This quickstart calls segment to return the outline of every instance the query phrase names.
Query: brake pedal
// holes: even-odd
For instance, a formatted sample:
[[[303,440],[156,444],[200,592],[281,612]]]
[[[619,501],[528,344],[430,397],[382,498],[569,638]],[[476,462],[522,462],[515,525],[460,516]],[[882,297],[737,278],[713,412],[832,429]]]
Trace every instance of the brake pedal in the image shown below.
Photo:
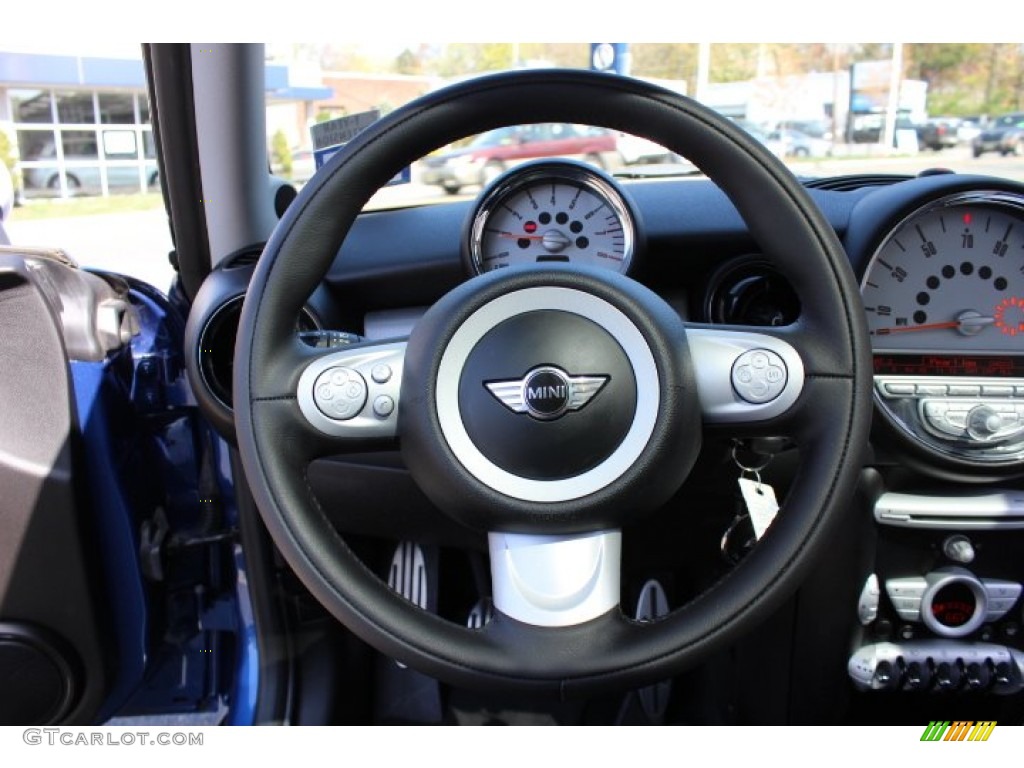
[[[471,609],[467,618],[467,627],[471,629],[479,629],[486,625],[493,617],[493,605],[490,598],[484,597],[479,600]]]

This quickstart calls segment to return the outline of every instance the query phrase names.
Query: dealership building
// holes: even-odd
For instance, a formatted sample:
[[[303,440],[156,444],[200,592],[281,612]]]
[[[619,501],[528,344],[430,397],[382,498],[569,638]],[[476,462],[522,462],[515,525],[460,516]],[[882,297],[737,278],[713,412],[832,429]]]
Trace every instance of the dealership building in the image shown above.
[[[150,190],[159,182],[142,59],[126,59],[0,52],[0,131],[8,140],[0,139],[0,152],[17,160],[25,196],[69,196],[75,194],[100,194],[135,193]],[[302,112],[311,114],[316,103],[332,97],[332,91],[320,82],[308,85],[294,83],[295,75],[287,65],[267,64],[265,74],[267,105],[292,104]]]

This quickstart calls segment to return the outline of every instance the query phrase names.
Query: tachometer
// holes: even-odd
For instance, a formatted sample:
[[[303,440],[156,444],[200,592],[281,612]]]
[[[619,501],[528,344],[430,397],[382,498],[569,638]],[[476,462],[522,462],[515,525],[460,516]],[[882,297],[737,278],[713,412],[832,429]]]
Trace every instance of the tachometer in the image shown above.
[[[626,273],[636,251],[637,234],[635,216],[621,191],[611,180],[588,166],[567,161],[546,161],[518,167],[498,180],[482,197],[471,218],[463,248],[471,269],[476,273],[522,264],[579,264],[603,267]]]

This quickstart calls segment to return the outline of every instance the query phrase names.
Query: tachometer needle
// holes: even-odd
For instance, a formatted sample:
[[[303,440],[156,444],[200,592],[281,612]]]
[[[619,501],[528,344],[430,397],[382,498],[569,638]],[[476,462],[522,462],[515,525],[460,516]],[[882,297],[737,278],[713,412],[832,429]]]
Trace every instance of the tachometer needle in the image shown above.
[[[541,235],[517,234],[505,231],[498,233],[499,236],[514,239],[543,240],[546,235],[540,234]]]

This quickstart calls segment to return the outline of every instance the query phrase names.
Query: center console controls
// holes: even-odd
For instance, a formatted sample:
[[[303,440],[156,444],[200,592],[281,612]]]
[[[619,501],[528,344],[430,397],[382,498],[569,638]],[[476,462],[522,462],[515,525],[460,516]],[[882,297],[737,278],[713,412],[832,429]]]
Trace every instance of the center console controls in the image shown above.
[[[939,640],[923,640],[903,643],[879,643],[863,646],[848,661],[848,673],[855,686],[861,690],[890,690],[948,692],[965,691],[980,692],[985,691],[1006,696],[1024,690],[1024,652],[1005,646],[983,643],[952,643]]]
[[[895,423],[919,443],[935,453],[963,458],[983,464],[992,463],[1002,464],[1024,458],[1024,378],[937,376],[875,375],[875,386],[881,408]]]
[[[882,492],[875,501],[874,514],[878,536],[873,572],[866,577],[855,611],[862,628],[859,644],[848,660],[848,675],[857,690],[932,693],[977,692],[1012,694],[1024,691],[1024,608],[1022,604],[1024,568],[1019,555],[1024,525],[1024,492],[1008,489],[965,490],[961,487],[935,485],[936,494]]]

